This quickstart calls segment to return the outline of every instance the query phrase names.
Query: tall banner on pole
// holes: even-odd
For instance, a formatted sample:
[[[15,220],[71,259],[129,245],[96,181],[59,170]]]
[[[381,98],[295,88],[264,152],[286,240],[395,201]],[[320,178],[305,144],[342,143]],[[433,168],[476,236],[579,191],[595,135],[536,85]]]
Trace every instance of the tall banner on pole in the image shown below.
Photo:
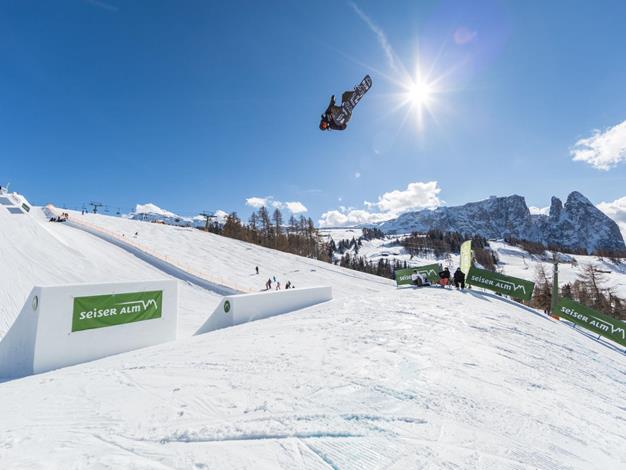
[[[467,240],[461,245],[460,250],[460,267],[462,272],[467,276],[471,267],[472,261],[472,257],[471,240]]]

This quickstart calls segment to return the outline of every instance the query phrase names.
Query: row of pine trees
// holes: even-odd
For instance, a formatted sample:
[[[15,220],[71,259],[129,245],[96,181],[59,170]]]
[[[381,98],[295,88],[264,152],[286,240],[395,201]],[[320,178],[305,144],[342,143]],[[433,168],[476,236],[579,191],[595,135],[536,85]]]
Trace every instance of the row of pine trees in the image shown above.
[[[232,238],[270,248],[302,256],[330,262],[332,258],[331,247],[320,235],[311,218],[301,216],[297,218],[292,214],[286,224],[280,209],[276,208],[271,216],[267,208],[262,207],[252,213],[247,223],[242,222],[236,212],[229,213],[223,225],[215,223],[209,226],[209,231]]]
[[[342,240],[336,243],[321,236],[311,218],[290,216],[286,224],[280,209],[276,208],[271,215],[265,206],[252,213],[247,223],[242,222],[236,212],[229,214],[223,225],[215,223],[208,227],[210,231],[225,236],[290,253],[336,264],[351,269],[393,279],[395,270],[407,268],[407,261],[380,259],[375,262],[370,261],[358,254],[363,240],[370,240],[374,238],[383,238],[384,234],[379,229],[363,229],[363,235],[357,238]],[[615,318],[626,320],[626,301],[616,295],[612,288],[606,287],[606,274],[598,271],[592,264],[583,267],[580,277],[572,283],[565,284],[560,289],[560,295],[572,299]],[[437,258],[459,252],[461,243],[468,238],[460,233],[432,230],[424,234],[414,233],[397,243],[402,246],[412,255],[433,256]],[[534,307],[549,311],[551,303],[552,289],[552,281],[546,272],[543,263],[538,263],[537,269],[534,294],[530,304]],[[476,236],[471,238],[476,261],[485,268],[494,271],[498,260],[490,249],[486,239]],[[338,259],[334,259],[335,252],[341,255]]]
[[[580,275],[574,282],[565,284],[560,287],[560,296],[574,300],[591,308],[618,319],[626,321],[626,301],[616,295],[613,289],[607,286],[606,273],[599,271],[591,264],[582,266]],[[542,263],[538,263],[536,270],[535,289],[531,302],[531,306],[541,309],[546,312],[550,311],[553,283],[551,278],[546,271]]]

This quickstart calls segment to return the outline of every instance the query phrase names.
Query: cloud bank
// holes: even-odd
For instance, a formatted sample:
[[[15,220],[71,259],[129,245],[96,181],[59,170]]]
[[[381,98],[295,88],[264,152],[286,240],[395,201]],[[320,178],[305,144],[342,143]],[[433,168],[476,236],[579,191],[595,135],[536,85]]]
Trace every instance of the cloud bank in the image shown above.
[[[598,208],[617,223],[623,236],[626,240],[626,197],[623,197],[611,202],[602,202],[596,205]]]
[[[602,132],[596,129],[591,137],[578,140],[570,152],[574,161],[583,161],[596,168],[602,170],[608,170],[616,166],[620,163],[626,161],[626,120],[616,126],[609,128]]]
[[[251,197],[246,199],[246,205],[254,208],[269,207],[277,209],[285,209],[289,211],[293,214],[297,214],[307,212],[308,210],[300,201],[282,202],[274,199],[274,198],[270,196],[268,197]]]
[[[438,195],[441,190],[435,180],[430,182],[418,182],[410,183],[405,190],[395,190],[379,196],[377,202],[364,202],[365,209],[347,208],[343,207],[323,213],[319,222],[320,227],[330,227],[347,226],[382,222],[396,217],[405,212],[426,209],[433,209],[443,204]]]

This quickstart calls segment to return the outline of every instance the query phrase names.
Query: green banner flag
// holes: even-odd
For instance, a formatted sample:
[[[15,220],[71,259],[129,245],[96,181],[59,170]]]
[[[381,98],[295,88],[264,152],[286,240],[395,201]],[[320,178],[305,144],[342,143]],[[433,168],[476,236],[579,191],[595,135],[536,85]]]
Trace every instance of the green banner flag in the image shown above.
[[[567,298],[561,298],[558,304],[556,314],[593,332],[612,340],[621,345],[626,346],[626,323],[622,322]]]
[[[480,287],[518,299],[527,300],[531,300],[534,287],[534,283],[529,281],[477,268],[471,267],[468,278],[467,283],[477,287]]]
[[[395,272],[395,278],[398,286],[403,285],[411,285],[413,282],[411,277],[413,273],[418,273],[422,275],[430,281],[434,283],[438,282],[439,277],[439,273],[442,269],[441,265],[436,263],[428,265],[416,267],[397,270]]]
[[[472,263],[472,248],[471,250],[472,240],[467,240],[461,245],[460,250],[460,268],[463,273],[467,276],[469,273]]]
[[[72,332],[104,327],[152,319],[161,317],[162,309],[163,291],[147,291],[145,292],[126,293],[83,297],[75,297],[73,307]]]

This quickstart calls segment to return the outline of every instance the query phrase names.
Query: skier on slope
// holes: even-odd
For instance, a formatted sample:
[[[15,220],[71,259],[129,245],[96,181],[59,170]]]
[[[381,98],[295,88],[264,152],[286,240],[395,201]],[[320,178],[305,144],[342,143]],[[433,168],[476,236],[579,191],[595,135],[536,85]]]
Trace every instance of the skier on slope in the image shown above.
[[[332,94],[330,102],[325,112],[322,114],[320,124],[320,130],[344,130],[347,128],[347,124],[351,117],[351,114],[347,114],[343,122],[344,123],[337,123],[336,118],[342,110],[342,106],[337,106],[335,100],[335,96]],[[350,100],[355,91],[347,91],[342,94],[342,105]]]

